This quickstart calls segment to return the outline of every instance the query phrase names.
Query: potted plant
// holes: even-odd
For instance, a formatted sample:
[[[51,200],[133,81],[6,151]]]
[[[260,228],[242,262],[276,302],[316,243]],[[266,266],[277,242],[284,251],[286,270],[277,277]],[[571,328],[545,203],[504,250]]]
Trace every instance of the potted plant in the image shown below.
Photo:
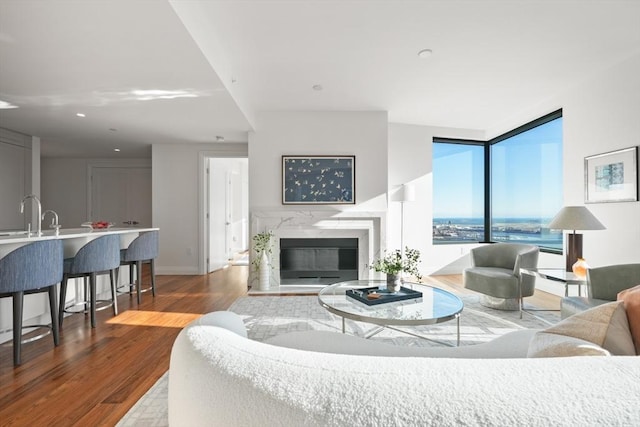
[[[404,257],[399,249],[385,255],[385,257],[378,259],[369,266],[377,272],[381,272],[387,274],[387,287],[389,291],[394,292],[399,291],[402,283],[402,277],[401,273],[408,273],[420,280],[422,277],[418,269],[418,265],[420,261],[420,251],[406,247]]]
[[[272,237],[274,236],[272,231],[264,231],[253,236],[253,246],[256,256],[252,261],[254,271],[259,272],[259,289],[264,290],[268,289],[270,285],[270,265],[269,258],[272,252],[271,241]]]

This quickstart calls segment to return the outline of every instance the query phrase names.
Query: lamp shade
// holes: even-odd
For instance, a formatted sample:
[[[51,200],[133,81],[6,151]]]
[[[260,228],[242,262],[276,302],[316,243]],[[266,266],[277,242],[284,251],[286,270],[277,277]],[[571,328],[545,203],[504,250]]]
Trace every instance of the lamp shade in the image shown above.
[[[411,184],[404,184],[401,189],[399,201],[402,202],[411,202],[415,201],[416,197],[415,186]]]
[[[606,228],[585,206],[567,206],[562,208],[549,224],[549,229],[574,230],[602,230]]]

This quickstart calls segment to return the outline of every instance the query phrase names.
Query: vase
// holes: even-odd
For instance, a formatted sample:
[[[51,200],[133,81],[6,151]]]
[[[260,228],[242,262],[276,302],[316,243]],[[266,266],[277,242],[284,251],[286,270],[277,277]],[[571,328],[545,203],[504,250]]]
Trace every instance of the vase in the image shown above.
[[[402,283],[401,276],[396,274],[387,274],[386,279],[387,277],[387,290],[392,293],[396,293],[396,292],[400,291]]]
[[[585,260],[582,258],[578,258],[578,259],[572,266],[572,270],[575,275],[580,278],[582,278],[586,277],[587,271],[589,267]]]
[[[270,286],[270,266],[268,257],[266,251],[263,251],[260,258],[259,269],[259,290],[268,290]]]

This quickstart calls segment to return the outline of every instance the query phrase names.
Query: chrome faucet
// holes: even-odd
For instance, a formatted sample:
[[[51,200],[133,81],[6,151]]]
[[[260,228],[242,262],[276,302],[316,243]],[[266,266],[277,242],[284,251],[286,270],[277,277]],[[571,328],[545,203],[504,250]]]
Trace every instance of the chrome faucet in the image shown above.
[[[32,194],[25,196],[22,200],[20,206],[20,212],[24,214],[24,205],[26,200],[30,199],[34,200],[35,203],[37,203],[38,215],[37,233],[38,237],[42,236],[42,232],[41,221],[42,216],[41,207],[41,203],[39,199],[36,195]]]
[[[47,213],[51,213],[53,216],[49,228],[51,228],[55,229],[55,234],[58,235],[60,227],[59,223],[59,219],[58,215],[55,211],[51,210],[47,210],[41,215],[41,219],[43,222]]]

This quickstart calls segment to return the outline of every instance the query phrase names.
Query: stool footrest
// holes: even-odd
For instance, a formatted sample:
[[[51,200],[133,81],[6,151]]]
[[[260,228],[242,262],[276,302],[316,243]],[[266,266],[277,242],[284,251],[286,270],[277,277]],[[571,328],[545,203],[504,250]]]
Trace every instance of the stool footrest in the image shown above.
[[[32,342],[47,336],[51,334],[52,330],[52,325],[37,324],[32,325],[23,325],[21,329],[34,329],[45,328],[48,330],[36,336],[21,340],[21,344],[24,344]],[[14,329],[6,329],[4,330],[0,330],[0,334],[11,332]]]

